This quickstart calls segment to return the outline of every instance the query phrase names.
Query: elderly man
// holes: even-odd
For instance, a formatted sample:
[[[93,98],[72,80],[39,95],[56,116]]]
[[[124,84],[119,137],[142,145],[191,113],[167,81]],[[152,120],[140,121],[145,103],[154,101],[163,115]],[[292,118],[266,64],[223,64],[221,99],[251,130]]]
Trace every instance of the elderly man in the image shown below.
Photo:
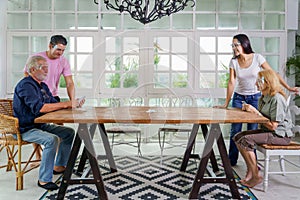
[[[34,123],[35,118],[39,117],[45,113],[61,109],[83,106],[84,100],[80,102],[77,100],[62,102],[58,102],[52,95],[47,85],[43,82],[46,78],[48,73],[48,65],[46,59],[41,56],[34,56],[29,58],[27,64],[29,76],[25,77],[16,84],[13,101],[13,106],[14,116],[18,118],[19,120],[20,131],[22,135],[22,139],[25,141],[33,142],[44,146],[42,158],[40,166],[38,186],[48,190],[55,190],[59,188],[53,181],[52,183],[53,173],[62,173],[65,169],[69,156],[74,136],[74,129],[54,124],[38,124]],[[57,155],[55,154],[58,147]]]

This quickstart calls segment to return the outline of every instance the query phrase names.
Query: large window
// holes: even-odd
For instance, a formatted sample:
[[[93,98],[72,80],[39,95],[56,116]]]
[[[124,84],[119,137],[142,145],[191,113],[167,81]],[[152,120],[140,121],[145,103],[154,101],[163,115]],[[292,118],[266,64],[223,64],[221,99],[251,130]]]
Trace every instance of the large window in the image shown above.
[[[102,1],[97,5],[91,0],[26,0],[7,0],[7,13],[7,95],[12,94],[14,86],[23,75],[23,68],[28,56],[35,52],[47,50],[50,36],[54,34],[62,34],[68,38],[68,45],[65,55],[70,61],[78,95],[84,95],[89,98],[142,96],[146,98],[145,104],[151,104],[153,98],[159,98],[166,94],[179,95],[194,95],[198,105],[210,106],[215,103],[213,99],[225,98],[229,61],[232,56],[232,50],[230,46],[233,35],[243,32],[249,35],[255,52],[263,54],[272,67],[283,75],[284,64],[286,57],[286,45],[287,32],[285,23],[286,19],[286,0],[277,0],[275,5],[274,0],[197,0],[194,8],[188,8],[180,12],[145,25],[132,19],[127,13],[119,13],[113,10],[107,10]],[[67,97],[64,82],[60,82],[59,96]]]

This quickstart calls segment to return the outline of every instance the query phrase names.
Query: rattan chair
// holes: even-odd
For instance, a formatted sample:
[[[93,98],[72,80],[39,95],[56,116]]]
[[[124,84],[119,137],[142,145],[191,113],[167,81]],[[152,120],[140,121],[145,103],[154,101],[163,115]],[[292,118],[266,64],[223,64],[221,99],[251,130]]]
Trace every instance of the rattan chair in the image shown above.
[[[4,149],[6,149],[7,157],[7,164],[0,166],[0,168],[6,168],[6,171],[12,171],[12,167],[16,172],[16,190],[23,190],[23,175],[28,172],[35,168],[39,167],[39,160],[34,160],[33,157],[36,151],[40,149],[40,147],[38,144],[33,150],[26,161],[23,161],[22,149],[23,145],[28,145],[29,143],[32,147],[32,143],[28,142],[22,140],[21,135],[19,129],[19,123],[17,118],[12,116],[12,100],[6,99],[0,99],[0,153]],[[14,138],[13,135],[17,135],[17,139]],[[34,162],[36,165],[29,165]]]

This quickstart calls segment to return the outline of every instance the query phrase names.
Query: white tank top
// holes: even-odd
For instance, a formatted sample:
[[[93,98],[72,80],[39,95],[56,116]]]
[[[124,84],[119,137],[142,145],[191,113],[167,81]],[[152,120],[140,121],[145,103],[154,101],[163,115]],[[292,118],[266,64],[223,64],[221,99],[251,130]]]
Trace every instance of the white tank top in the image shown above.
[[[236,77],[236,83],[237,83],[234,91],[239,94],[244,95],[251,95],[255,94],[259,92],[257,89],[256,85],[255,85],[258,74],[258,72],[262,70],[261,65],[265,62],[266,62],[265,58],[260,54],[254,53],[252,63],[249,67],[245,68],[241,68],[239,65],[238,60],[234,58],[231,59],[229,66],[231,68],[235,71]]]

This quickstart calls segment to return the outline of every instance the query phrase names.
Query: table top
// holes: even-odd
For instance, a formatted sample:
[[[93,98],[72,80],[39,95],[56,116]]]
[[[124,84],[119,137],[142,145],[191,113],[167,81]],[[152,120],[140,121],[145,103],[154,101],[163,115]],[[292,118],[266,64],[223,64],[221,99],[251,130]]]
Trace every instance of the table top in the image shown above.
[[[52,112],[45,114],[42,116],[35,119],[35,123],[125,123],[148,124],[178,124],[183,123],[200,124],[223,123],[259,123],[268,122],[267,118],[238,109],[232,108],[225,109],[217,108],[191,107],[149,107],[139,106],[135,107],[131,106],[132,107],[84,107],[77,109],[65,109]]]

